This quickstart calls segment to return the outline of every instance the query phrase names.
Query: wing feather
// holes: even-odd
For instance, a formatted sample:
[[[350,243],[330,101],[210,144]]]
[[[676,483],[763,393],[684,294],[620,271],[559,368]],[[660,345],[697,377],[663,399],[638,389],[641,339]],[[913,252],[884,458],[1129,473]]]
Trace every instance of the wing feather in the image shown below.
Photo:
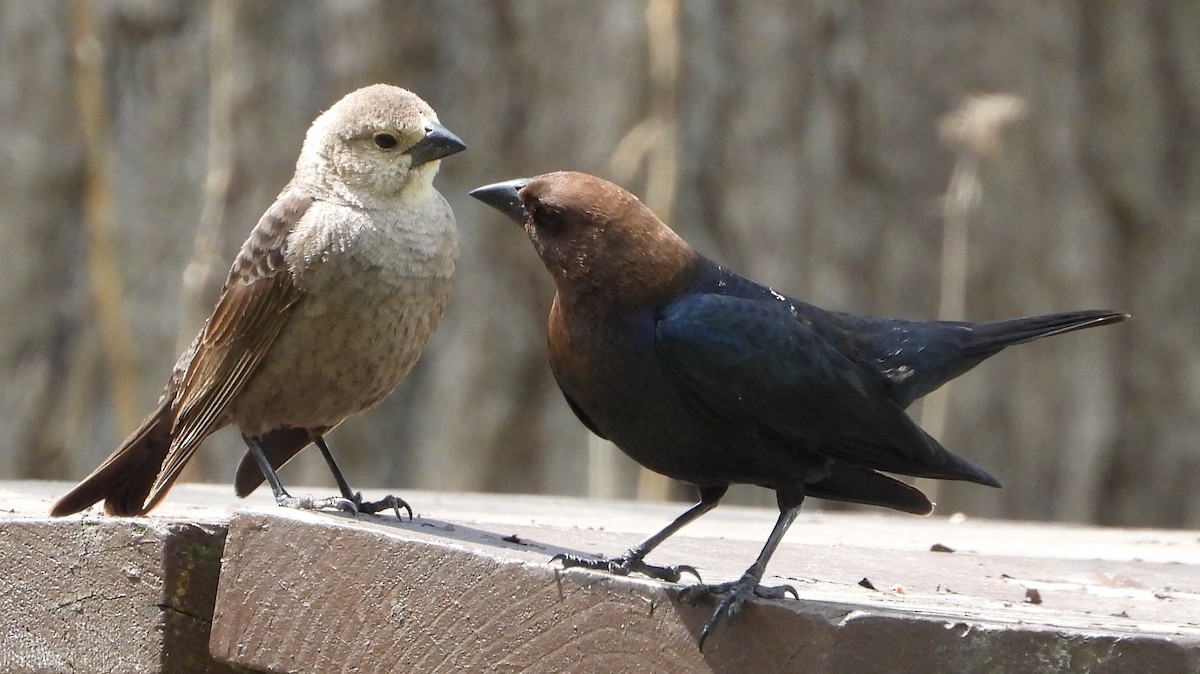
[[[287,237],[311,204],[313,198],[290,188],[284,191],[258,222],[239,252],[213,313],[181,362],[185,368],[176,375],[177,384],[172,434],[175,438],[148,497],[147,509],[161,498],[205,438],[228,422],[229,406],[255,372],[287,321],[293,306],[302,299],[303,293],[294,284],[285,262]]]
[[[883,394],[880,377],[862,367],[823,338],[785,304],[721,295],[688,295],[663,308],[657,326],[657,351],[672,381],[711,418],[735,430],[767,436],[853,465],[911,475],[994,483],[996,478],[942,447]]]

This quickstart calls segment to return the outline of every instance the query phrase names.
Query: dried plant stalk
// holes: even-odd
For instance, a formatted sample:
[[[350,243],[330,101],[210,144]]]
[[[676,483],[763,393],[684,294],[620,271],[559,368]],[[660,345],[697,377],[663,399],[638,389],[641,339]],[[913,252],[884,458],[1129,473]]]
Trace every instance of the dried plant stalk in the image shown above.
[[[956,151],[956,160],[943,202],[943,231],[939,306],[937,315],[940,320],[965,320],[969,251],[969,222],[983,196],[979,173],[982,161],[1000,152],[1003,129],[1008,125],[1023,118],[1026,108],[1023,99],[1014,95],[994,94],[968,97],[955,109],[940,119],[939,131],[943,140]],[[919,424],[934,437],[941,437],[945,431],[948,394],[950,383],[925,396],[922,402]],[[939,483],[935,480],[921,480],[921,488],[936,502]]]
[[[77,108],[85,147],[84,191],[82,204],[86,264],[94,312],[99,326],[111,397],[118,424],[123,433],[132,430],[140,420],[131,331],[125,318],[124,303],[124,285],[114,248],[112,229],[112,190],[109,157],[108,115],[104,95],[104,53],[95,22],[95,6],[91,0],[74,0],[71,7],[72,35],[76,65],[75,87]]]
[[[650,84],[650,101],[647,117],[633,127],[619,143],[611,158],[611,167],[618,182],[628,184],[633,180],[642,164],[646,165],[646,182],[643,201],[670,226],[673,222],[674,199],[678,170],[678,117],[676,104],[680,58],[679,13],[678,0],[649,0],[646,6],[645,19],[648,54],[647,65]],[[612,483],[621,478],[616,462],[620,455],[611,444],[593,436],[589,440],[589,494],[598,497],[612,497],[620,494],[620,486]],[[635,495],[638,500],[667,500],[670,496],[673,480],[645,468],[639,468]]]

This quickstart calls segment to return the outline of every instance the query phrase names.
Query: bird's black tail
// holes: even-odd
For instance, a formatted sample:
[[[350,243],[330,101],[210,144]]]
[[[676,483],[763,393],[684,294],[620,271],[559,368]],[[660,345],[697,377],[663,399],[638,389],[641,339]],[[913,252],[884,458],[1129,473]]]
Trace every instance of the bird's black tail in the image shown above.
[[[871,469],[837,461],[830,465],[829,474],[818,482],[805,485],[805,494],[818,498],[885,507],[919,515],[929,515],[933,510],[933,505],[921,491],[912,486]]]
[[[1129,314],[1106,310],[1085,310],[975,324],[971,326],[972,338],[963,348],[962,355],[989,355],[1006,347],[1077,330],[1117,323],[1130,318]]]
[[[882,333],[888,337],[875,344],[875,355],[884,370],[908,373],[892,382],[889,397],[902,409],[941,386],[946,382],[961,375],[1004,348],[1063,333],[1121,322],[1129,318],[1129,314],[1107,310],[1085,310],[990,322],[972,323],[953,321],[940,321],[924,323],[901,323],[898,343],[892,325]],[[923,346],[917,349],[902,348],[909,341]]]
[[[53,517],[66,516],[83,510],[104,499],[106,512],[112,515],[131,516],[144,514],[154,504],[146,505],[146,499],[161,469],[172,443],[171,433],[170,396],[163,396],[163,400],[132,434],[126,438],[110,456],[88,476],[55,503],[50,512]]]

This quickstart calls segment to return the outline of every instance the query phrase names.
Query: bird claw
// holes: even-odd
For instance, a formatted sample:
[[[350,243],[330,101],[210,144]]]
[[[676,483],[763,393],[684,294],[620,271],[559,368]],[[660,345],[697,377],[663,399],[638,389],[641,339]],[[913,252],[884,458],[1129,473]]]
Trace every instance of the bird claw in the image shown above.
[[[404,521],[405,518],[401,514],[402,507],[406,511],[408,521],[411,521],[413,517],[413,511],[410,505],[402,499],[393,495],[389,495],[377,501],[363,503],[361,493],[355,493],[354,500],[357,505],[359,512],[374,514],[390,509],[394,511],[399,520]]]
[[[357,516],[360,511],[359,504],[353,500],[340,497],[332,497],[319,499],[307,494],[297,498],[285,493],[277,496],[276,501],[279,506],[305,510],[315,510],[334,509],[343,511]]]
[[[402,499],[393,495],[389,495],[377,501],[371,502],[363,502],[361,492],[355,493],[352,498],[338,497],[333,497],[318,499],[308,494],[297,497],[292,496],[285,492],[277,497],[276,501],[279,506],[307,510],[317,510],[336,509],[350,514],[356,517],[361,513],[376,514],[384,510],[390,509],[394,511],[398,519],[405,520],[401,513],[401,509],[407,512],[408,521],[412,520],[413,512],[410,506]]]
[[[679,582],[683,573],[690,573],[700,582],[700,575],[696,569],[689,565],[656,566],[645,563],[640,557],[628,553],[614,558],[604,559],[585,558],[566,554],[558,554],[551,558],[550,563],[560,562],[564,568],[578,567],[607,572],[620,576],[625,576],[635,572],[659,580],[671,583]]]
[[[798,592],[792,585],[785,585],[769,587],[758,584],[760,578],[751,573],[746,573],[739,580],[715,585],[692,585],[681,590],[680,598],[691,605],[702,597],[709,596],[719,596],[720,600],[710,620],[703,629],[699,638],[699,649],[703,650],[704,642],[723,618],[730,624],[749,597],[754,596],[767,599],[785,599],[789,593],[798,600]]]

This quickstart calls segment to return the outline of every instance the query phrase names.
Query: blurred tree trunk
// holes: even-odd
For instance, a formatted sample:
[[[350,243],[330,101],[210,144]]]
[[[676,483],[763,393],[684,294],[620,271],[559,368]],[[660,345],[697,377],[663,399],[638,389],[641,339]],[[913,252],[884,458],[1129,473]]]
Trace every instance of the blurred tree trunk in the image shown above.
[[[76,473],[76,464],[59,455],[68,443],[92,444],[84,429],[111,414],[98,373],[98,336],[89,310],[80,259],[84,253],[78,223],[81,209],[84,155],[71,78],[62,75],[71,71],[72,57],[69,6],[64,3],[0,3],[0,131],[5,141],[0,144],[0,271],[0,367],[3,371],[0,400],[0,475],[50,477]]]
[[[1149,525],[1200,525],[1200,352],[1200,307],[1200,4],[1182,3],[899,2],[726,3],[715,0],[533,3],[231,2],[109,0],[71,4],[0,0],[0,153],[0,264],[0,373],[0,470],[4,476],[80,477],[106,455],[132,422],[116,418],[113,377],[132,375],[138,404],[148,410],[184,342],[201,326],[239,244],[289,176],[305,129],[319,111],[356,86],[386,80],[418,91],[471,149],[445,162],[437,184],[456,209],[462,236],[461,272],[449,314],[417,369],[378,409],[346,422],[330,439],[354,485],[584,493],[588,435],[564,406],[546,367],[543,326],[553,288],[521,232],[464,194],[482,183],[567,168],[598,173],[657,201],[668,169],[672,224],[701,251],[748,275],[829,308],[916,318],[936,316],[941,279],[942,207],[956,152],[938,137],[938,122],[967,95],[994,92],[1022,97],[1029,113],[980,166],[982,197],[970,220],[964,319],[989,319],[1085,307],[1128,309],[1135,322],[1012,349],[950,385],[944,443],[997,472],[1008,485],[1002,493],[962,484],[939,488],[940,512]],[[102,310],[91,283],[84,193],[90,171],[107,171],[112,260],[120,271],[121,304]],[[101,63],[105,162],[93,167],[79,116],[80,57]],[[211,439],[189,478],[229,481],[242,444],[231,432]],[[670,163],[612,157],[632,130],[653,128],[671,143]],[[133,336],[132,373],[115,369],[101,329],[117,321]],[[678,73],[665,80],[647,43],[679,39]],[[320,458],[302,456],[286,475],[291,482],[329,483]],[[95,26],[98,54],[73,46],[73,7]],[[618,470],[622,495],[633,496],[637,471],[626,460]],[[739,497],[770,500],[763,490],[747,489]]]

